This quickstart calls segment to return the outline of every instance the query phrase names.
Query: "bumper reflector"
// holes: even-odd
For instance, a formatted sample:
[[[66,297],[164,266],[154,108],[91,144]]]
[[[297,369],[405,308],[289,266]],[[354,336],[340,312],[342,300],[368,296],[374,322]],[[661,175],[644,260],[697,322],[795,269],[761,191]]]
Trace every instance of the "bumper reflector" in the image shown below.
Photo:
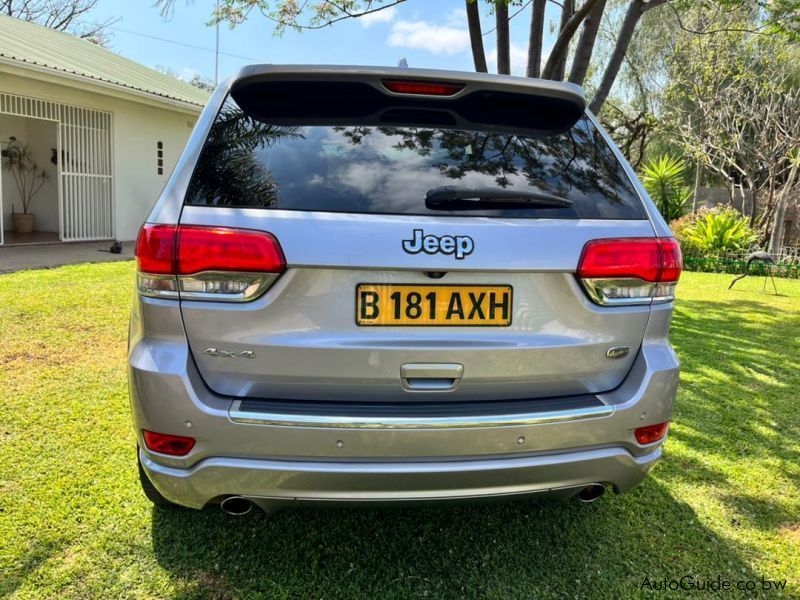
[[[174,456],[183,456],[189,453],[194,446],[196,442],[195,438],[152,432],[147,430],[143,430],[143,437],[146,447],[151,451]]]
[[[669,421],[646,426],[635,429],[635,436],[639,444],[644,445],[651,444],[660,440],[666,435],[669,427]]]

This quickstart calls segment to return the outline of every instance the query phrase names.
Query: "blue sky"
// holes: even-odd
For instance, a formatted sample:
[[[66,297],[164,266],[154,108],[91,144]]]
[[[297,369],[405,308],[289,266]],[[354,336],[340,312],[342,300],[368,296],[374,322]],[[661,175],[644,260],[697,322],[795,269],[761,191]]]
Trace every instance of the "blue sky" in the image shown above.
[[[272,36],[272,24],[259,13],[253,12],[248,22],[231,30],[226,24],[220,27],[220,78],[232,73],[243,65],[255,62],[325,64],[396,65],[400,57],[406,57],[409,66],[463,70],[473,70],[466,25],[463,0],[408,0],[408,2],[375,14],[371,19],[345,20],[325,29],[300,33],[288,31],[280,39]],[[155,39],[160,38],[213,50],[215,41],[214,28],[207,25],[215,0],[178,0],[172,17],[166,21],[148,1],[101,0],[90,18],[121,17],[112,30],[111,49],[144,65],[168,67],[187,79],[196,73],[213,80],[215,53]],[[512,70],[516,75],[524,73],[530,7],[511,20]],[[496,61],[494,32],[484,38],[491,71]],[[486,13],[482,20],[484,32],[494,27],[494,16]],[[553,43],[550,27],[546,27],[545,53]],[[548,19],[555,19],[558,15],[548,13]]]

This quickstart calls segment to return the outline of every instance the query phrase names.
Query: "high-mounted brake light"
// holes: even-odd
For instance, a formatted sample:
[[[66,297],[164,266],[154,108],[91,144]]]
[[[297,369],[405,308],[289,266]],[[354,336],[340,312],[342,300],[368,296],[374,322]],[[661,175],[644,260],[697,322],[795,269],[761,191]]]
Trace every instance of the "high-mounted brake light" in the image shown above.
[[[460,83],[436,82],[408,80],[382,80],[383,86],[392,93],[418,95],[439,96],[453,96],[464,88],[466,84]]]
[[[584,246],[576,274],[593,301],[601,305],[622,305],[660,303],[673,300],[675,290],[682,268],[681,252],[678,244],[673,238],[623,238],[594,240]]]
[[[286,268],[285,258],[277,240],[267,232],[234,228],[185,225],[178,226],[145,224],[140,232],[136,249],[138,289],[142,295],[163,298],[243,302],[255,299],[268,289]]]
[[[642,445],[650,444],[658,441],[664,438],[667,433],[669,426],[669,420],[661,423],[640,427],[634,430],[634,434],[638,443]]]
[[[150,450],[160,453],[175,456],[183,456],[189,453],[194,446],[196,442],[194,438],[182,436],[152,432],[147,430],[142,430],[145,446]]]

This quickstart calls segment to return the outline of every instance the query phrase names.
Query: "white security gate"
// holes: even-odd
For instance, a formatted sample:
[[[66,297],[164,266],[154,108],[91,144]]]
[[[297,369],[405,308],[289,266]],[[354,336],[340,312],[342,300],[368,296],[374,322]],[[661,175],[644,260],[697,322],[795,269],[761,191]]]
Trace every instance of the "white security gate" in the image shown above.
[[[108,112],[0,92],[0,113],[54,121],[58,124],[57,162],[59,185],[60,239],[66,241],[110,239],[114,237],[113,226],[112,143],[112,114]]]
[[[64,240],[108,239],[113,237],[111,154],[111,113],[65,105],[61,105],[60,138],[62,193],[62,211],[61,234]]]

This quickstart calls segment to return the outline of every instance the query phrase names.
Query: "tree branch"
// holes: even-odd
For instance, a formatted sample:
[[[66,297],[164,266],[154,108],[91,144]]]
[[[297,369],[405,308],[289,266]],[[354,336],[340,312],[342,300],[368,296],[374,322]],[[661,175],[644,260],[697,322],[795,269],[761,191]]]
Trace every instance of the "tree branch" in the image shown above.
[[[643,0],[631,0],[627,10],[613,51],[600,84],[591,101],[589,108],[594,114],[598,114],[609,93],[618,74],[628,48],[632,39],[636,26],[644,11],[645,4]],[[651,0],[651,4],[657,0]]]
[[[406,0],[392,0],[391,2],[359,12],[354,12],[330,17],[317,22],[311,21],[305,24],[301,24],[296,21],[277,17],[267,12],[262,7],[260,10],[263,16],[277,25],[276,31],[279,36],[284,28],[289,27],[298,31],[307,30],[317,30],[326,28],[340,21],[352,18],[356,18],[375,13],[406,2]],[[324,0],[321,5],[336,6],[329,0]],[[221,20],[231,20],[230,18],[218,17]],[[324,9],[318,9],[318,14],[324,12]]]
[[[697,35],[711,35],[721,33],[748,33],[758,35],[764,35],[768,34],[764,31],[764,27],[759,27],[755,29],[743,28],[730,28],[726,27],[710,30],[695,30],[684,25],[680,14],[676,7],[667,0],[667,4],[673,12],[679,27],[685,32]]]
[[[529,37],[528,54],[528,61],[526,73],[527,77],[539,77],[540,73],[545,12],[547,0],[535,0],[532,11]]]
[[[515,12],[508,17],[508,23],[512,20],[530,5],[533,0],[526,0]],[[496,26],[488,30],[483,33],[484,37],[496,31]]]
[[[564,5],[562,9],[559,30],[559,32],[564,31],[569,20],[575,13],[575,0],[564,0]],[[568,52],[566,50],[560,53],[560,56],[553,68],[550,79],[559,80],[563,80],[566,66],[566,61]]]
[[[566,55],[571,40],[580,25],[599,0],[585,0],[581,8],[572,15],[561,30],[552,50],[545,66],[542,72],[542,77],[546,79],[551,79],[561,58]]]
[[[484,48],[482,38],[479,7],[477,0],[465,0],[465,4],[472,55],[476,72],[488,72]]]
[[[606,4],[606,0],[599,0],[585,20],[583,26],[581,34],[578,42],[569,76],[569,81],[578,85],[583,85],[590,63],[595,43]]]
[[[495,11],[497,35],[497,70],[498,74],[510,74],[510,50],[508,5],[505,0],[495,0]]]

